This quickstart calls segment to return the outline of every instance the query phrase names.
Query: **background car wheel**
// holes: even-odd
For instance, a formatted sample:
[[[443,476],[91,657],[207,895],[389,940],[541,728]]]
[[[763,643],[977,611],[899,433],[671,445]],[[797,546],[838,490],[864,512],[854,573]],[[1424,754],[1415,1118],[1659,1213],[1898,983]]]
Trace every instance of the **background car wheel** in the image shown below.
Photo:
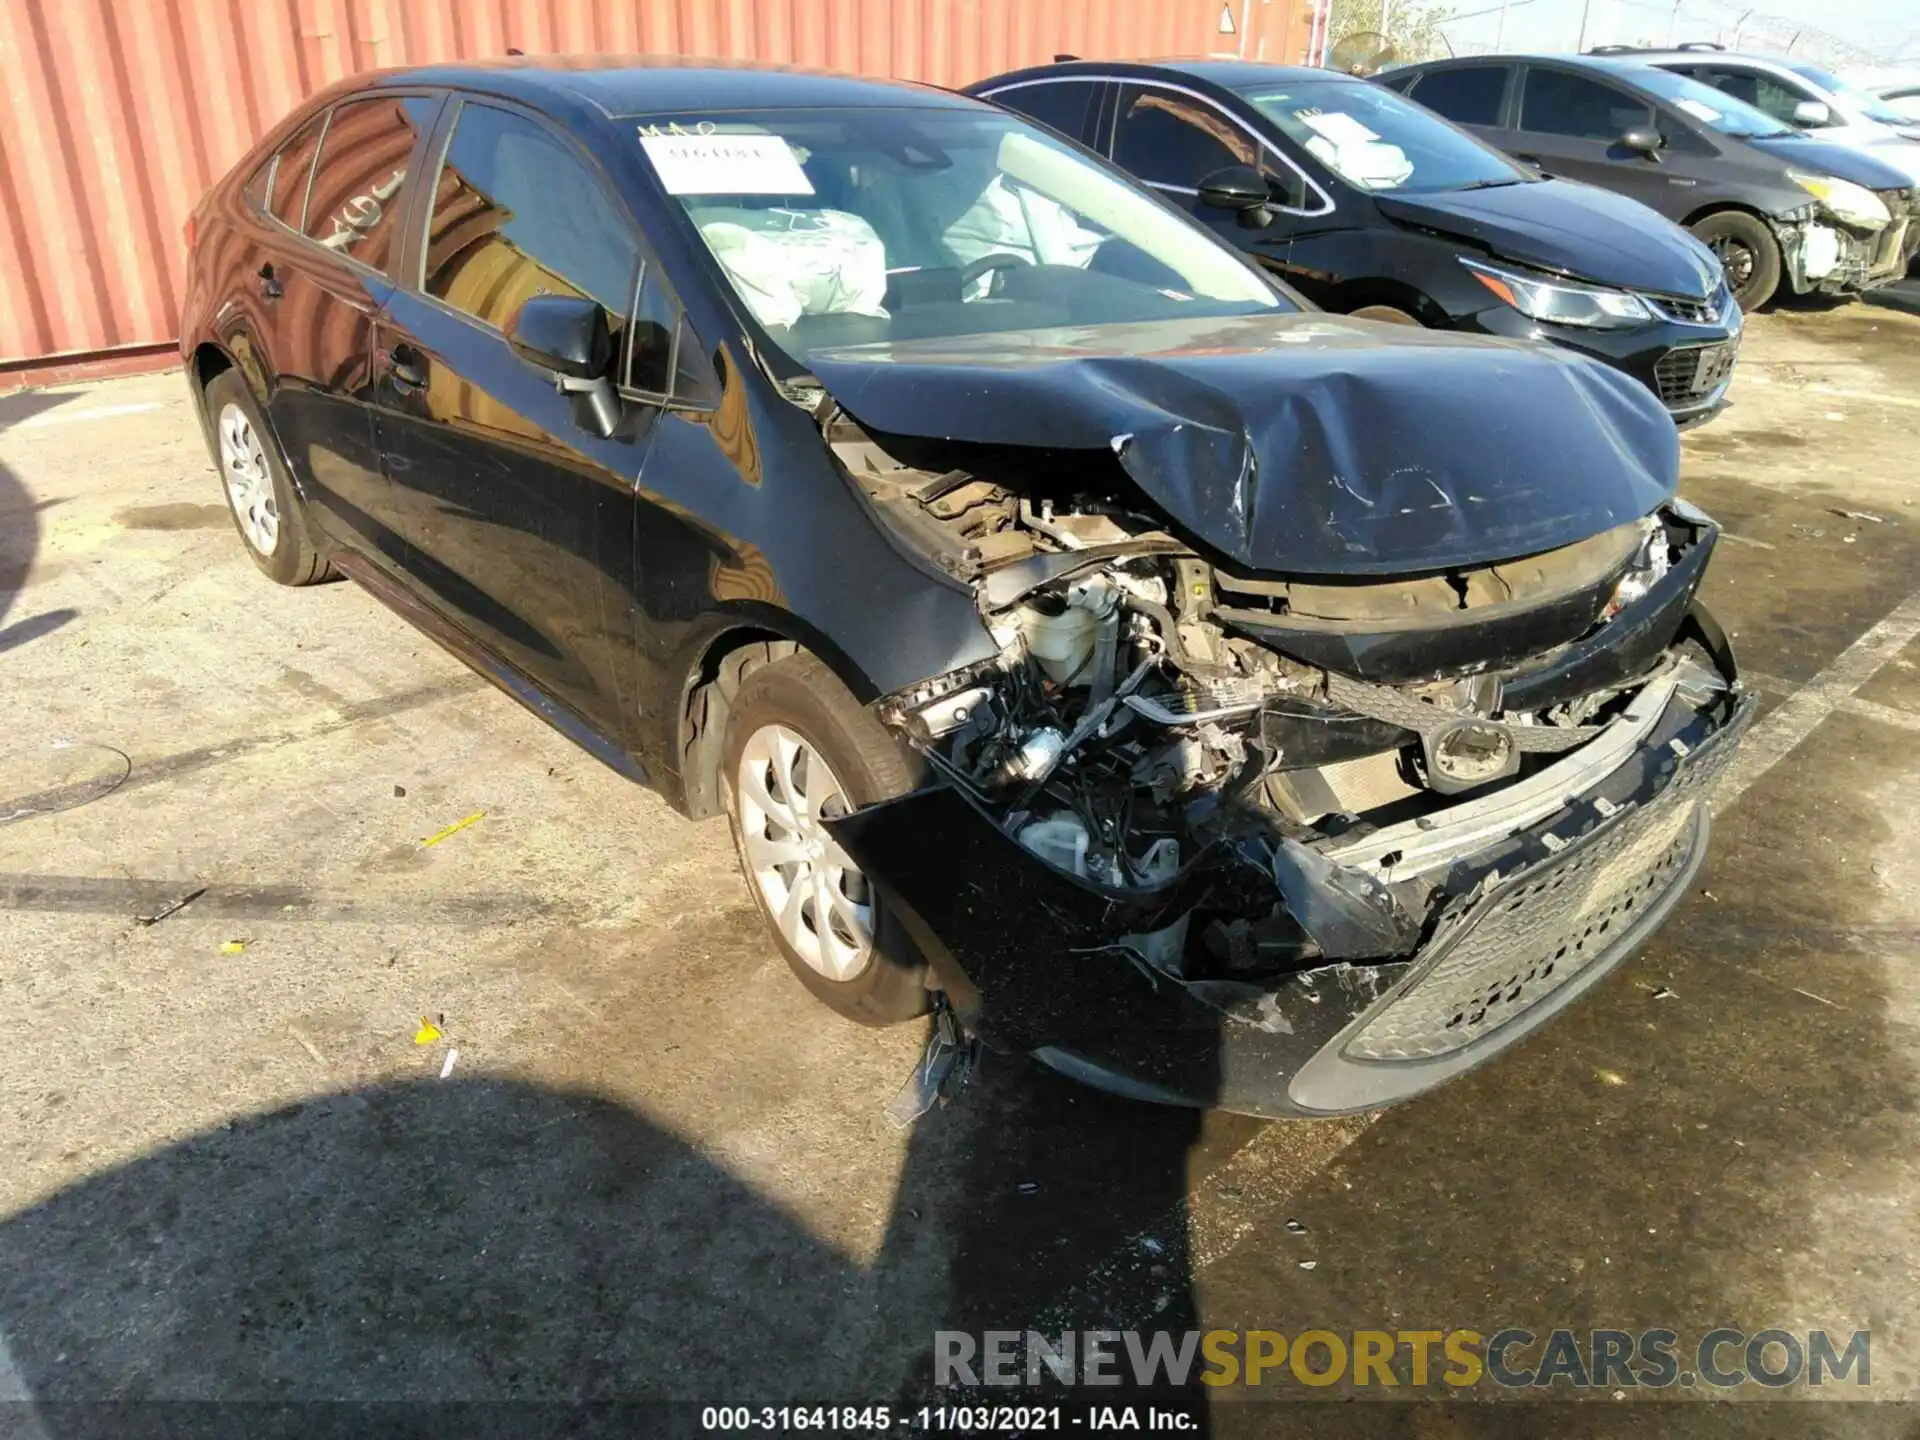
[[[234,522],[250,556],[265,574],[282,585],[302,586],[333,578],[333,572],[309,538],[301,508],[277,444],[240,372],[231,369],[221,372],[205,388],[205,403],[212,422],[214,458]]]
[[[723,762],[728,814],[743,871],[789,965],[806,988],[836,1012],[864,1024],[885,1025],[913,1018],[928,1008],[923,961],[860,872],[830,839],[821,819],[909,792],[915,785],[915,772],[904,749],[818,658],[798,653],[748,673],[732,705]]]
[[[1691,227],[1693,233],[1720,258],[1736,301],[1742,311],[1751,311],[1771,298],[1780,284],[1782,260],[1779,247],[1767,225],[1755,217],[1738,211],[1723,211],[1703,218]]]
[[[1391,306],[1381,305],[1367,305],[1349,312],[1352,317],[1380,321],[1388,323],[1417,326],[1421,323],[1415,316],[1406,311]]]

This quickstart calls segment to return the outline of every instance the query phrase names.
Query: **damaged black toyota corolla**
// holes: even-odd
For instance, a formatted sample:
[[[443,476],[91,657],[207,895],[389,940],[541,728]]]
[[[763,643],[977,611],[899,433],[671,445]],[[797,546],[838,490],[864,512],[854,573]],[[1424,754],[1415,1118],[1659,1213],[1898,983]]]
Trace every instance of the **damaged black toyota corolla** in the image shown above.
[[[1703,857],[1707,790],[1752,712],[1724,638],[1695,598],[1717,529],[1675,495],[1677,436],[1661,406],[1634,380],[1563,350],[1321,316],[1275,288],[1232,249],[1085,152],[1012,116],[940,91],[791,72],[535,64],[404,72],[335,88],[281,126],[199,209],[184,348],[241,535],[263,570],[289,584],[346,572],[610,764],[694,815],[729,813],[751,889],[800,980],[839,1012],[878,1022],[940,1010],[985,1040],[1126,1094],[1273,1114],[1331,1113],[1396,1101],[1464,1070],[1540,1025],[1619,962],[1658,925]]]

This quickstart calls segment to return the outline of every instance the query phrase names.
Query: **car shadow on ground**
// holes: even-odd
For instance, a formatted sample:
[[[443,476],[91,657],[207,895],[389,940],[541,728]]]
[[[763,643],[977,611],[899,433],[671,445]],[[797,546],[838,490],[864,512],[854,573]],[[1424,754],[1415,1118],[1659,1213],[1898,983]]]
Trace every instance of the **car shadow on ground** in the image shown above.
[[[74,609],[62,607],[6,623],[27,584],[40,543],[40,511],[57,501],[37,500],[5,465],[0,463],[0,653],[57,630],[78,616]],[[0,419],[0,429],[9,422]]]

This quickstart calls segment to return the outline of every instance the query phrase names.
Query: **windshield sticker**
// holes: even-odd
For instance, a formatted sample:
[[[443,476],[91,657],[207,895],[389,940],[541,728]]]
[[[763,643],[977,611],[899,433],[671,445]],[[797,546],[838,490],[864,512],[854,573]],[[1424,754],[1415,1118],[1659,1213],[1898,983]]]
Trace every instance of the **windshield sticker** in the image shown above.
[[[1723,118],[1722,113],[1703,102],[1690,98],[1680,98],[1673,101],[1674,105],[1694,118],[1710,124],[1716,123]]]
[[[642,130],[640,144],[669,195],[739,194],[746,195],[811,195],[815,192],[791,146],[779,135],[753,134],[729,135],[649,135]]]
[[[1298,118],[1317,133],[1341,148],[1372,143],[1381,140],[1379,135],[1351,115],[1340,112],[1322,112],[1318,113],[1299,113]]]

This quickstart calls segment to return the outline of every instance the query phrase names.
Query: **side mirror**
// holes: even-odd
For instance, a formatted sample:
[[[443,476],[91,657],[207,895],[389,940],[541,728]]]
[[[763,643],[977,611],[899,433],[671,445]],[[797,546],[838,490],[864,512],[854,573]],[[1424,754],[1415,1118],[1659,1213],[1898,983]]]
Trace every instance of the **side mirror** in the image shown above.
[[[1254,166],[1231,164],[1201,179],[1199,190],[1200,204],[1239,213],[1245,219],[1264,215],[1271,196],[1267,181]],[[1254,219],[1255,225],[1262,223],[1261,219]]]
[[[1792,113],[1793,124],[1803,127],[1818,127],[1828,125],[1832,119],[1832,111],[1826,103],[1814,100],[1803,100],[1796,103]]]
[[[1666,143],[1664,138],[1656,129],[1641,127],[1625,130],[1618,142],[1621,148],[1646,155],[1651,158],[1656,156]]]
[[[584,297],[537,295],[524,302],[509,326],[508,342],[522,360],[566,380],[588,381],[605,377],[611,364],[613,345],[605,311],[597,302]]]
[[[594,426],[603,437],[611,435],[619,422],[620,408],[610,377],[614,346],[605,310],[596,300],[577,296],[537,295],[525,301],[511,322],[506,337],[515,354],[526,363],[553,374],[558,391],[579,396]]]

